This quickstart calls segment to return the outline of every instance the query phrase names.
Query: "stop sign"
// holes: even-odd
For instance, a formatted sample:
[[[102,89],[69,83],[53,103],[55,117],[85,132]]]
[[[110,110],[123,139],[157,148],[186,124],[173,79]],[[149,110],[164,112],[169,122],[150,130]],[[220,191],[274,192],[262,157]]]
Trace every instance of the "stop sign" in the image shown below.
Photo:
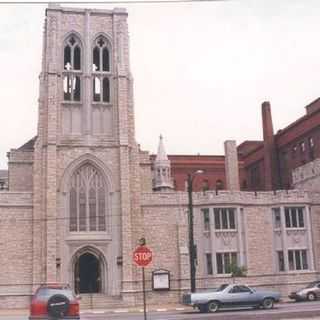
[[[133,253],[133,259],[135,263],[139,266],[144,267],[148,265],[152,260],[152,252],[148,247],[144,246],[138,246]]]

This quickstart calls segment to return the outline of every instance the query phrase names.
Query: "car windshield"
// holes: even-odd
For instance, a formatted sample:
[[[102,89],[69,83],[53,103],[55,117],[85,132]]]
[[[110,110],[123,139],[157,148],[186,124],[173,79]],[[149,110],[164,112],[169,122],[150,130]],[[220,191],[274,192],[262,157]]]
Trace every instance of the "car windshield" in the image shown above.
[[[320,282],[312,282],[308,284],[306,288],[311,288],[315,286],[315,285],[319,283]]]
[[[42,300],[46,300],[50,298],[52,296],[56,294],[60,294],[65,295],[68,299],[72,300],[75,299],[75,298],[72,291],[68,289],[49,288],[41,288],[37,291],[36,295],[37,299]]]
[[[217,292],[222,291],[229,285],[227,284],[223,284],[219,286],[216,290]]]

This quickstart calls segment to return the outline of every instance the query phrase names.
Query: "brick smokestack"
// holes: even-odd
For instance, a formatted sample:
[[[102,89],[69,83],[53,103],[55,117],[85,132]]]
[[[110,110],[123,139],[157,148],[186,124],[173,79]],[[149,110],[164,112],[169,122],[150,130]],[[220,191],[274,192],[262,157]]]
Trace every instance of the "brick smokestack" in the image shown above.
[[[264,163],[265,185],[265,190],[272,190],[276,189],[278,184],[277,181],[277,175],[278,169],[277,171],[276,151],[272,120],[270,103],[266,101],[262,103],[262,118],[263,130],[264,152]]]

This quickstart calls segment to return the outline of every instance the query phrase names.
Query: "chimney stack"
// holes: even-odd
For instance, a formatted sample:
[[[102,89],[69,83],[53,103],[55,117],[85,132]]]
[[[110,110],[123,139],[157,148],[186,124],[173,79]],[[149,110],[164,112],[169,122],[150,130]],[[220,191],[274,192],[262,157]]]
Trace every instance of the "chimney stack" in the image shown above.
[[[225,151],[225,165],[226,185],[226,189],[229,190],[240,190],[239,177],[239,170],[237,152],[236,141],[232,140],[227,140],[229,141],[225,141],[224,145]]]
[[[276,152],[275,143],[271,110],[270,102],[266,101],[262,103],[262,120],[263,130],[264,152],[264,156],[265,190],[274,190],[278,187],[277,174],[277,169]]]

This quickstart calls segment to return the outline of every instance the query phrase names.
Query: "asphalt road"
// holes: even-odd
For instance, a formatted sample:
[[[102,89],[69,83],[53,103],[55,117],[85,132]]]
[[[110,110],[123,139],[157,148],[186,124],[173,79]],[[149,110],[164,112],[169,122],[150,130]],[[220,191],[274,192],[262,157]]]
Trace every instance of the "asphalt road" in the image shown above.
[[[204,320],[226,320],[230,319],[243,320],[259,319],[264,320],[295,319],[316,319],[320,320],[320,301],[313,302],[277,304],[273,310],[236,310],[220,311],[214,314],[202,314],[197,311],[193,311],[192,309],[185,311],[158,312],[147,313],[147,320],[197,320],[195,319]],[[102,311],[97,311],[94,313],[86,313],[81,315],[81,320],[144,320],[144,316],[142,312],[136,313],[106,313]],[[26,320],[29,318],[25,316],[0,316],[0,320]]]

